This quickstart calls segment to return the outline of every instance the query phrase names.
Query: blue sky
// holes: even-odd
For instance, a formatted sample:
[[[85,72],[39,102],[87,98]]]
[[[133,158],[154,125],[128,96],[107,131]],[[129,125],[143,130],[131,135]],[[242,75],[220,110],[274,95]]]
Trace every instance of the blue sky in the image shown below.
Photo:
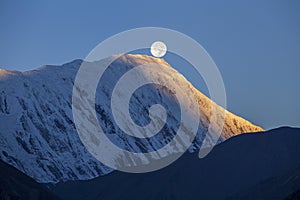
[[[83,58],[100,42],[112,35],[135,27],[155,26],[169,28],[185,33],[196,40],[205,48],[215,61],[223,77],[226,90],[229,110],[267,129],[284,125],[296,126],[300,127],[300,95],[299,91],[300,81],[299,77],[300,71],[300,2],[295,0],[279,1],[275,0],[269,1],[154,1],[37,1],[10,1],[0,0],[0,68],[23,71],[36,68],[46,64],[62,64],[78,58]],[[187,71],[184,75],[197,86],[197,79]],[[181,66],[177,66],[179,72]]]

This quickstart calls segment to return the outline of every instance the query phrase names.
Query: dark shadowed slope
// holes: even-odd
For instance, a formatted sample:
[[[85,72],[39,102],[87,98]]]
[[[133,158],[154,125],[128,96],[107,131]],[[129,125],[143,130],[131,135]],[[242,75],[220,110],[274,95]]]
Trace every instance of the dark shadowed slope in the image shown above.
[[[73,182],[59,183],[53,191],[58,194],[64,199],[171,199],[243,199],[249,197],[249,192],[254,195],[255,199],[284,199],[295,191],[300,190],[299,179],[294,177],[299,177],[300,159],[299,155],[300,149],[300,129],[292,128],[279,128],[263,133],[251,133],[234,137],[215,147],[209,155],[203,159],[198,159],[196,154],[187,154],[168,167],[155,172],[143,174],[132,174],[117,172],[88,181],[77,181]],[[285,179],[292,176],[295,178]]]
[[[285,199],[286,200],[299,200],[300,198],[300,190],[299,190],[295,192],[294,192]]]
[[[239,192],[236,194],[231,196],[231,199],[241,199],[245,200],[262,199],[282,199],[286,196],[286,199],[300,199],[299,193],[300,191],[300,166],[297,170],[293,169],[285,173],[284,175],[280,176],[272,177],[264,181],[259,183],[253,187]]]
[[[13,167],[1,161],[0,162],[0,199],[9,200],[51,200],[60,199],[54,195],[49,191],[42,185],[36,182],[31,178],[19,171]]]

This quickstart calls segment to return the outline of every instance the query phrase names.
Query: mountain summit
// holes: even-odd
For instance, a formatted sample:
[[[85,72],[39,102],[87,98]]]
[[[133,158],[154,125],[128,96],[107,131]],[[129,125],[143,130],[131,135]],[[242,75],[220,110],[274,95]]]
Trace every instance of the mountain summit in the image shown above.
[[[35,70],[23,72],[0,70],[0,156],[3,161],[10,164],[36,180],[43,183],[73,180],[87,180],[113,171],[95,159],[86,149],[80,140],[74,124],[72,112],[72,94],[75,77],[82,62],[88,65],[102,67],[106,59],[94,62],[87,62],[78,60],[59,66],[44,66]],[[164,106],[168,114],[168,119],[165,127],[160,135],[154,140],[150,142],[146,140],[133,140],[121,130],[117,126],[110,109],[111,104],[110,99],[115,85],[122,75],[136,66],[151,63],[156,63],[163,66],[158,72],[150,68],[142,71],[142,75],[150,78],[155,75],[171,78],[177,83],[176,87],[189,88],[191,96],[187,95],[186,98],[195,97],[200,111],[198,133],[189,151],[197,151],[201,145],[209,126],[212,107],[216,107],[219,112],[225,112],[226,116],[220,141],[241,133],[262,131],[262,129],[218,106],[207,97],[200,92],[179,73],[163,60],[144,55],[118,55],[118,59],[113,62],[105,72],[99,83],[96,94],[96,103],[95,107],[99,123],[106,133],[108,138],[115,144],[129,151],[140,152],[157,149],[167,144],[174,135],[180,122],[180,109],[173,93],[167,88],[149,84],[137,89],[130,101],[130,112],[133,122],[145,127],[149,121],[148,109],[154,104],[160,104]]]

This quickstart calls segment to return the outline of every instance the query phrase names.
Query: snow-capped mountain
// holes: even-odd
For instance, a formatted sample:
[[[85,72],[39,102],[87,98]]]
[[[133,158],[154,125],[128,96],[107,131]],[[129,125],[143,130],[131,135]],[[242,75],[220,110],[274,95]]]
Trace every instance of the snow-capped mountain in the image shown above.
[[[83,60],[76,60],[61,66],[44,66],[35,70],[23,72],[0,70],[0,156],[2,160],[10,164],[36,180],[44,183],[71,180],[87,180],[113,171],[99,162],[85,148],[78,135],[73,121],[72,110],[72,94],[75,76]],[[220,112],[224,109],[219,107],[208,98],[196,89],[179,73],[163,60],[143,55],[121,55],[118,59],[111,64],[100,81],[97,89],[95,106],[99,123],[106,133],[108,138],[117,145],[129,151],[140,152],[161,148],[174,136],[180,122],[180,114],[177,101],[173,94],[166,88],[155,85],[147,85],[138,89],[134,94],[130,102],[130,113],[134,122],[142,126],[146,125],[149,121],[148,108],[154,104],[161,104],[167,109],[168,119],[166,126],[156,140],[138,140],[134,141],[119,129],[111,113],[110,106],[111,94],[118,79],[129,70],[141,64],[158,63],[164,67],[158,71],[145,70],[143,75],[150,77],[158,74],[172,77],[182,88],[188,87],[196,99],[200,112],[198,133],[189,151],[196,151],[200,146],[207,131],[210,120],[211,107],[215,105]],[[225,110],[226,116],[224,126],[221,136],[222,140],[241,133],[262,131],[261,128]],[[85,65],[102,66],[104,61],[102,60],[91,63],[85,62]],[[190,99],[193,96],[185,96]]]

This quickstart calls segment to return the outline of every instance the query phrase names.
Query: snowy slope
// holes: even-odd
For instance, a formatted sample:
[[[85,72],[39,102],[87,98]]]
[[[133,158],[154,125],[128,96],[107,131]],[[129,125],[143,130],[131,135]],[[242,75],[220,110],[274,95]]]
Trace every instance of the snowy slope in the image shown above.
[[[94,178],[100,175],[109,173],[111,169],[105,166],[95,159],[85,148],[81,142],[75,128],[72,115],[72,93],[75,76],[82,62],[80,59],[60,66],[44,66],[34,71],[23,72],[0,70],[0,158],[40,182],[54,182],[70,180],[82,180]],[[159,63],[164,66],[157,74],[171,75],[175,79],[179,86],[188,87],[197,98],[198,105],[201,112],[198,134],[190,151],[197,151],[206,133],[210,119],[211,106],[217,106],[191,85],[186,79],[163,60],[141,55],[123,55],[118,60],[111,64],[105,75],[100,81],[97,91],[96,100],[96,107],[99,123],[104,128],[107,135],[114,143],[123,148],[137,152],[143,152],[150,149],[154,150],[168,143],[178,128],[179,119],[177,102],[173,95],[169,93],[167,89],[149,85],[137,91],[132,100],[130,106],[131,115],[136,124],[146,125],[149,120],[147,109],[153,104],[159,103],[165,106],[169,116],[167,126],[157,140],[149,142],[144,140],[134,141],[126,136],[116,125],[110,112],[110,97],[114,84],[123,73],[140,64],[153,63]],[[241,133],[258,131],[262,129],[241,118],[226,111],[226,118],[222,134],[222,140]],[[86,65],[98,65],[100,68],[104,61],[93,62]],[[145,70],[144,75],[150,78],[152,72]],[[219,111],[223,109],[218,106]]]

